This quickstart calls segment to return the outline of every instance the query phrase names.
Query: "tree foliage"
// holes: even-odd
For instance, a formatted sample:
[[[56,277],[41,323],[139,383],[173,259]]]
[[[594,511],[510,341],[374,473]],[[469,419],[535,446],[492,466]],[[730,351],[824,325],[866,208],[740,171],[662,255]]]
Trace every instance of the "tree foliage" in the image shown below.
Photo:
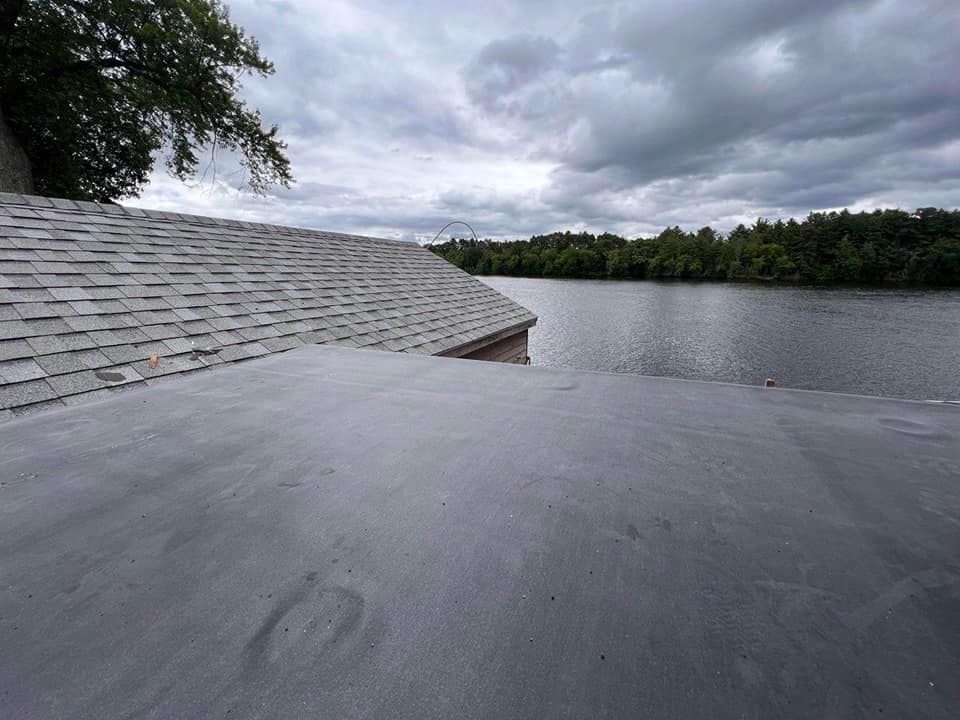
[[[0,18],[0,104],[8,125],[30,159],[36,191],[45,195],[104,201],[137,194],[146,181],[157,153],[166,150],[168,170],[182,180],[195,175],[203,154],[223,149],[239,153],[251,190],[262,193],[271,184],[289,185],[293,178],[276,127],[263,128],[259,111],[250,109],[237,97],[243,75],[270,75],[274,66],[260,54],[258,44],[230,21],[226,8],[217,0],[1,0],[4,4]]]
[[[880,210],[853,214],[848,212],[812,213],[804,221],[770,222],[761,218],[749,228],[741,224],[725,237],[707,226],[695,232],[685,232],[678,227],[669,227],[655,237],[630,240],[609,234],[558,232],[510,242],[455,240],[432,246],[434,252],[472,274],[495,274],[537,277],[739,280],[845,283],[916,283],[938,285],[960,285],[960,212],[925,208],[912,213],[899,210]]]

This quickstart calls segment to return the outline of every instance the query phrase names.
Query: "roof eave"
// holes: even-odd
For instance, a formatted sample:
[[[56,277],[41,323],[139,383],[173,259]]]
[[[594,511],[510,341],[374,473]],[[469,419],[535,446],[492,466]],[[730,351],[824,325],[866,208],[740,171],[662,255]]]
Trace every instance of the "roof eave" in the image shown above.
[[[537,324],[537,316],[531,318],[515,324],[504,329],[483,337],[463,343],[454,347],[435,354],[444,357],[461,357],[493,343],[513,335],[527,330]]]

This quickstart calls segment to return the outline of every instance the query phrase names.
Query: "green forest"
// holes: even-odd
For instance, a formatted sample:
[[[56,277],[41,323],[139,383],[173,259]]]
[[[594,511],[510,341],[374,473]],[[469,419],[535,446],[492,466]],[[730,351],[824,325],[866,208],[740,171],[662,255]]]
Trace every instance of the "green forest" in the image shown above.
[[[564,232],[535,236],[527,240],[498,242],[457,239],[431,246],[431,250],[469,273],[558,278],[685,279],[827,283],[960,285],[960,212],[925,207],[913,213],[895,209],[853,213],[847,211],[809,214],[804,220],[772,221],[760,219],[748,228],[742,224],[725,236],[706,226],[692,233],[673,226],[650,238],[627,239],[616,235]]]

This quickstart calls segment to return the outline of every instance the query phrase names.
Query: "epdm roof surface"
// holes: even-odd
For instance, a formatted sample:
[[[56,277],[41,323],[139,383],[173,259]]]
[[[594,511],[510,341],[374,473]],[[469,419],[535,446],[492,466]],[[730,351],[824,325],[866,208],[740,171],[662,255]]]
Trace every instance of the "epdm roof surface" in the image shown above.
[[[956,718],[960,695],[960,410],[949,405],[538,368],[310,345],[182,380],[0,424],[0,717],[19,718],[654,718]]]

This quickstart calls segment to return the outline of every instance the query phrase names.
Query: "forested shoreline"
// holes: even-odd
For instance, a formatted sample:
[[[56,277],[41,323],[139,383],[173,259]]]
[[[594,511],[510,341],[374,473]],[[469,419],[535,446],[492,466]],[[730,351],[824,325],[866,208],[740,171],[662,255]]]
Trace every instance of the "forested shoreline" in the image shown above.
[[[725,236],[708,227],[690,233],[673,226],[654,237],[629,240],[618,235],[563,232],[535,236],[527,240],[498,242],[457,239],[431,246],[431,250],[471,274],[561,278],[683,279],[833,283],[960,285],[960,211],[924,208],[912,213],[895,209],[855,213],[848,212],[812,213],[801,221],[759,220],[748,228],[742,224]]]

